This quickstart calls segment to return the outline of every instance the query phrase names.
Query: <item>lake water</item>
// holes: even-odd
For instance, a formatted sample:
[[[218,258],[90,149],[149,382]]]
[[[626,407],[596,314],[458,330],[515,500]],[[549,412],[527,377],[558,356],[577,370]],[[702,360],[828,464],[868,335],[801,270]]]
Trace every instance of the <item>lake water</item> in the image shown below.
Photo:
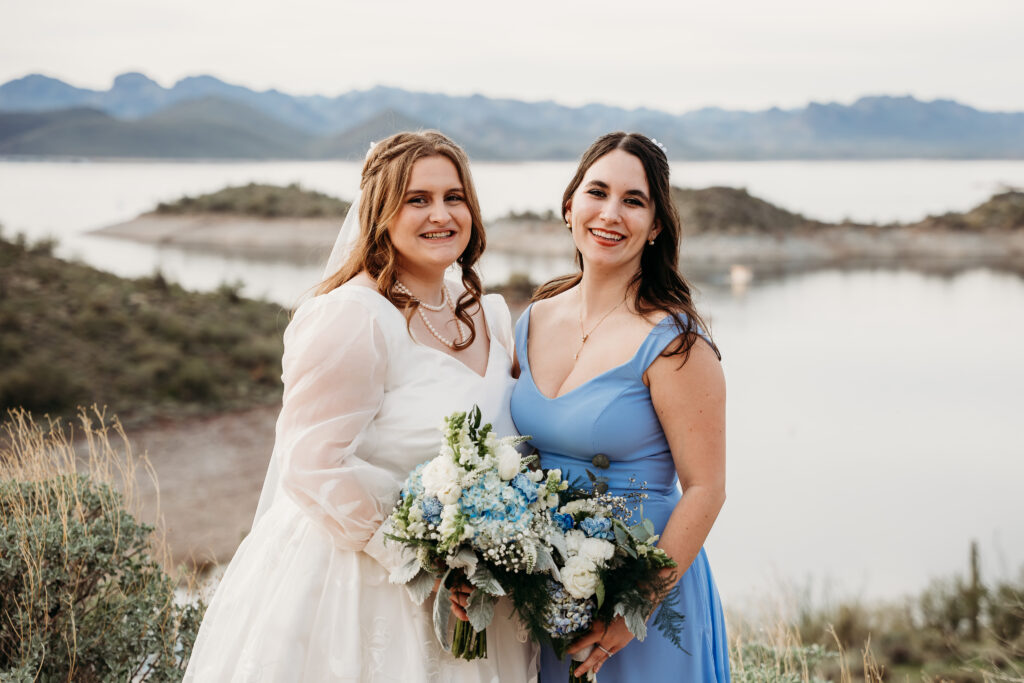
[[[742,609],[791,585],[870,599],[893,597],[922,588],[930,578],[965,570],[970,539],[979,540],[984,578],[1015,574],[1024,563],[1024,440],[1020,427],[1024,406],[1024,279],[977,268],[948,278],[897,270],[825,271],[754,283],[739,291],[703,282],[699,301],[722,348],[729,389],[729,498],[707,546],[726,605]],[[125,276],[150,275],[155,269],[191,288],[205,289],[240,279],[246,293],[291,305],[318,279],[321,254],[311,254],[308,264],[249,260],[85,236],[83,232],[131,218],[165,200],[244,182],[294,183],[344,197],[357,179],[358,165],[332,162],[202,163],[0,162],[0,219],[7,235],[19,230],[33,237],[57,236],[61,253]],[[734,185],[794,211],[825,220],[911,221],[930,213],[968,209],[1005,185],[1024,186],[1024,162],[726,162],[673,164],[674,182],[686,186]],[[474,164],[474,172],[486,216],[555,208],[573,163]],[[538,281],[568,267],[564,262],[489,255],[481,268],[486,282],[501,282],[513,271],[530,272]]]

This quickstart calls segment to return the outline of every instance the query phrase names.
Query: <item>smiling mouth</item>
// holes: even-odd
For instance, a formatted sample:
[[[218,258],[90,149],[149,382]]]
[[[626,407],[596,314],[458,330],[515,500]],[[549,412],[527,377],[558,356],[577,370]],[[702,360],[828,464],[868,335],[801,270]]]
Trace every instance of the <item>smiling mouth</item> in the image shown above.
[[[624,236],[616,233],[593,228],[589,230],[593,235],[602,239],[617,242],[626,238]]]
[[[448,230],[444,231],[437,231],[423,234],[421,237],[434,240],[440,239],[444,239],[450,237],[454,234],[454,231]]]

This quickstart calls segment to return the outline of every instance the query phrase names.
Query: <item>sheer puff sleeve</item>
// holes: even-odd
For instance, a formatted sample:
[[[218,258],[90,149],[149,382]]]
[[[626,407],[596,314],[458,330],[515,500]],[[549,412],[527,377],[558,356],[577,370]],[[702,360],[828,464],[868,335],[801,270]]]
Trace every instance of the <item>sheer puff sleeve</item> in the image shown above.
[[[282,363],[284,388],[283,404],[277,427],[277,442],[281,457],[281,488],[307,513],[328,531],[338,549],[362,551],[390,512],[399,484],[390,473],[359,456],[373,446],[373,419],[382,405],[387,368],[387,345],[372,311],[359,300],[337,291],[311,299],[297,311],[285,334],[285,349]]]

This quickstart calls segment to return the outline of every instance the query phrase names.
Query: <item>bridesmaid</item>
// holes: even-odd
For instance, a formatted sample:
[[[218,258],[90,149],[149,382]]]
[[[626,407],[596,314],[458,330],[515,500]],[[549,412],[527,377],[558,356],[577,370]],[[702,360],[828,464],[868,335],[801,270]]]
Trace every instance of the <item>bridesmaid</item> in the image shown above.
[[[670,195],[668,160],[662,146],[641,134],[616,132],[600,137],[585,153],[563,197],[563,216],[574,240],[579,273],[557,278],[540,287],[516,327],[516,349],[522,373],[511,400],[512,416],[520,433],[532,435],[544,468],[561,468],[571,480],[593,471],[615,495],[642,493],[643,516],[651,519],[661,537],[659,544],[678,564],[678,569],[665,571],[678,580],[679,610],[685,614],[681,650],[652,627],[643,642],[635,642],[621,617],[609,623],[597,623],[572,647],[571,653],[596,645],[584,662],[559,661],[549,647],[542,652],[542,681],[566,681],[572,665],[577,676],[599,671],[611,681],[729,681],[728,645],[721,602],[702,546],[725,500],[725,385],[718,352],[693,304],[690,287],[676,265],[681,225]]]

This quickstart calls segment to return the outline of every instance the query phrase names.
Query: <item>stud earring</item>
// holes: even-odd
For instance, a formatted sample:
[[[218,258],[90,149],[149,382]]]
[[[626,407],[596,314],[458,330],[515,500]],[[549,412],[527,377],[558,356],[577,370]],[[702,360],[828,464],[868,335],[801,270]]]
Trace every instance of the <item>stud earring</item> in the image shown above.
[[[653,246],[655,242],[655,240],[653,237],[648,240],[648,245]]]
[[[567,221],[566,221],[565,225],[567,229],[571,231],[572,229],[572,228],[571,224]]]

